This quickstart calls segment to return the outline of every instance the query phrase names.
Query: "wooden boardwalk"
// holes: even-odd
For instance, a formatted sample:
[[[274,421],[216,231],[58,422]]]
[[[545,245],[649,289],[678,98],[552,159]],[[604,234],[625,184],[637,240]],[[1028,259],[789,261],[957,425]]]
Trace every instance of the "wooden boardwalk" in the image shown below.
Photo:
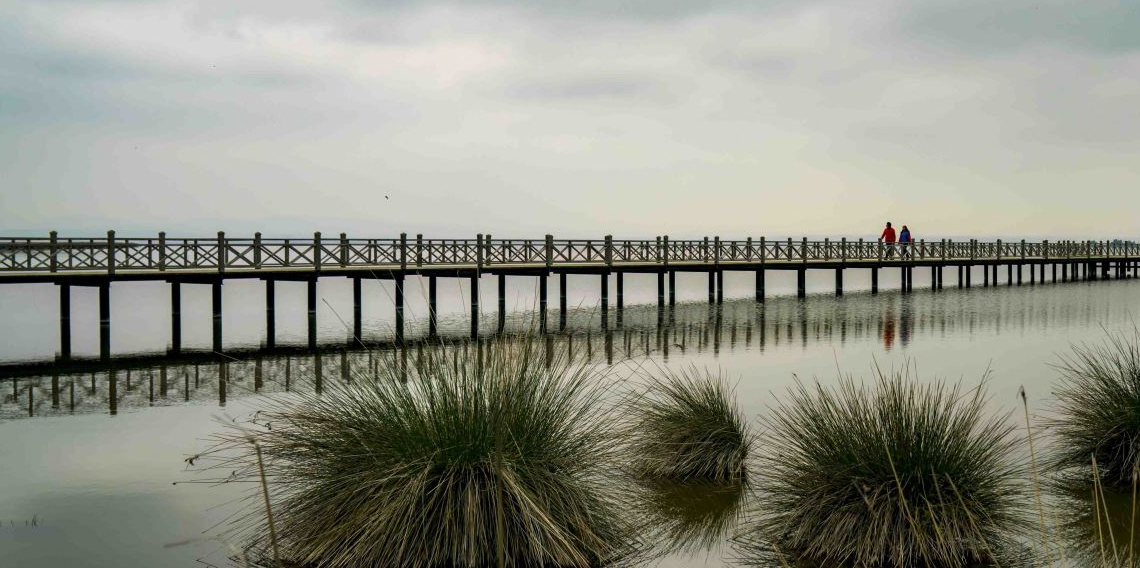
[[[421,236],[378,239],[325,238],[320,233],[297,239],[230,237],[221,232],[210,238],[120,237],[110,230],[104,238],[61,238],[54,232],[45,238],[0,238],[0,283],[53,283],[60,287],[60,359],[70,359],[70,286],[99,287],[101,356],[110,358],[110,285],[117,281],[159,280],[171,283],[171,351],[181,350],[181,284],[204,284],[213,286],[213,351],[222,352],[222,282],[236,277],[265,280],[267,345],[273,348],[275,332],[275,280],[308,282],[309,344],[316,344],[316,281],[322,277],[347,277],[353,280],[355,336],[361,335],[361,280],[382,279],[395,281],[396,341],[402,343],[404,324],[404,280],[408,275],[428,278],[429,334],[435,335],[436,279],[440,277],[470,278],[471,335],[479,336],[479,277],[497,275],[500,323],[505,311],[505,279],[508,275],[538,277],[540,326],[546,330],[548,276],[559,275],[561,327],[566,313],[565,283],[567,274],[599,274],[602,315],[610,308],[610,275],[616,275],[616,305],[623,307],[624,273],[657,273],[658,304],[674,304],[676,272],[708,272],[708,302],[722,302],[724,271],[754,271],[756,301],[764,301],[766,270],[796,270],[798,296],[805,296],[807,270],[834,270],[836,295],[842,295],[844,269],[870,269],[873,294],[877,294],[880,268],[899,268],[902,293],[912,291],[914,268],[930,268],[932,288],[941,290],[945,268],[957,269],[959,287],[971,287],[972,267],[983,266],[983,285],[998,284],[999,267],[1006,267],[1006,284],[1023,283],[1023,269],[1029,268],[1029,283],[1045,282],[1048,267],[1052,281],[1136,277],[1140,266],[1140,244],[1102,241],[1040,241],[921,240],[903,245],[857,239],[727,239],[674,240],[665,235],[651,240],[579,239],[497,239],[481,234],[474,239],[425,239]]]

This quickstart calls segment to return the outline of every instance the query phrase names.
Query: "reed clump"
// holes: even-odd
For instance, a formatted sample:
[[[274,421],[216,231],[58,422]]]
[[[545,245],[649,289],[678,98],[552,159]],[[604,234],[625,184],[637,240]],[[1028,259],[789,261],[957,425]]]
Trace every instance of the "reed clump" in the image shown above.
[[[791,562],[820,566],[910,567],[915,566],[949,567],[990,565],[1018,546],[1012,538],[1027,529],[1025,469],[1014,424],[1007,416],[993,417],[986,412],[983,385],[968,389],[939,382],[919,384],[909,370],[888,374],[876,369],[877,380],[870,387],[844,376],[834,388],[799,383],[790,390],[787,402],[773,409],[766,419],[765,453],[760,459],[760,504],[754,522],[737,538],[743,560],[748,563]]]
[[[700,481],[716,483],[741,483],[747,475],[746,465],[753,438],[747,422],[735,399],[732,387],[721,376],[693,367],[678,372],[668,371],[661,375],[647,377],[647,391],[634,399],[630,408],[632,417],[629,438],[634,470],[638,475],[675,481]]]
[[[1140,459],[1140,332],[1134,327],[1132,333],[1110,333],[1101,345],[1075,345],[1070,353],[1062,356],[1057,368],[1062,376],[1055,390],[1056,411],[1049,424],[1053,437],[1052,465],[1058,470],[1087,478],[1092,472],[1091,460],[1095,459],[1099,482],[1110,488],[1125,488],[1131,486],[1133,471]]]
[[[587,568],[612,565],[635,557],[639,527],[622,515],[627,506],[616,453],[605,371],[570,359],[565,352],[544,352],[541,339],[526,337],[463,349],[434,350],[404,363],[389,363],[378,378],[357,377],[354,382],[288,401],[280,400],[258,414],[255,437],[263,455],[281,557],[289,566],[350,567],[536,567]],[[237,466],[234,478],[257,481],[257,467],[247,441],[249,427],[222,437],[215,466]],[[264,510],[252,508],[233,525],[261,551],[268,550]]]

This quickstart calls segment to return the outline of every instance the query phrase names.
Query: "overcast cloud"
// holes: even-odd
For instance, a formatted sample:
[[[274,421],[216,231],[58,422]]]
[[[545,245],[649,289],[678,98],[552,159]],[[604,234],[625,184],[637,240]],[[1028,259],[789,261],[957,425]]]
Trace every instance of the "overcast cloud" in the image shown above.
[[[701,2],[666,0],[450,3],[429,1],[215,2],[120,0],[5,0],[0,9],[0,232],[90,234],[116,228],[121,234],[243,232],[299,235],[316,230],[377,237],[399,233],[593,236],[871,234],[887,219],[910,224],[918,236],[1136,237],[1140,196],[1140,8],[1122,1],[924,0]]]

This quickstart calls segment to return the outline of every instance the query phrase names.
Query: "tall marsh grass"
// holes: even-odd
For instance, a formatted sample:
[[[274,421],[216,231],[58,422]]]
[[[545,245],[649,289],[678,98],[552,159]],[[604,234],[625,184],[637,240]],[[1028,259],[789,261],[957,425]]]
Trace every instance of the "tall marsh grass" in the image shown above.
[[[748,422],[736,401],[732,387],[721,376],[693,367],[677,372],[668,371],[647,377],[647,390],[630,404],[631,424],[629,432],[630,452],[635,472],[641,475],[675,481],[701,481],[717,483],[741,483],[746,477],[746,465],[753,439]]]
[[[1131,486],[1133,470],[1140,459],[1140,330],[1134,327],[1132,333],[1109,333],[1103,343],[1098,345],[1076,344],[1069,354],[1062,356],[1057,368],[1062,376],[1055,390],[1056,412],[1049,424],[1053,438],[1052,467],[1067,473],[1087,477],[1091,472],[1091,458],[1095,457],[1099,482],[1111,488],[1123,488]]]
[[[969,388],[941,383],[918,383],[909,371],[886,374],[878,369],[875,383],[869,387],[846,376],[833,388],[798,383],[789,393],[787,403],[772,409],[765,421],[764,452],[759,469],[760,499],[756,518],[738,539],[742,559],[752,565],[786,559],[817,566],[936,567],[979,566],[1001,561],[1009,551],[1020,548],[1011,537],[1029,528],[1026,513],[1032,502],[1014,423],[1005,416],[992,417],[986,410],[983,387]]]
[[[493,342],[475,350],[447,354],[434,351],[383,371],[381,377],[357,377],[353,382],[294,399],[279,399],[257,414],[256,440],[264,459],[281,557],[290,565],[327,568],[370,567],[536,567],[589,568],[617,564],[635,557],[640,526],[626,515],[628,495],[617,473],[620,467],[606,370],[570,359],[564,349],[548,354],[539,338],[526,337],[510,342]],[[219,438],[214,467],[235,467],[234,479],[257,481],[259,474],[246,429],[235,429]],[[263,509],[252,507],[233,524],[259,551],[266,551],[268,530]]]

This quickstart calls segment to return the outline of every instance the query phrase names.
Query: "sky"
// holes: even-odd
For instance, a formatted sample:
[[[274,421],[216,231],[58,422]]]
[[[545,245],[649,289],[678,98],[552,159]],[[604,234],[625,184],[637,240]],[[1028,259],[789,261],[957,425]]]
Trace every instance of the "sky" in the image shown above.
[[[317,230],[359,237],[391,237],[401,232],[451,238],[491,232],[495,237],[695,237],[876,236],[885,220],[908,225],[918,237],[1140,238],[1140,4],[1118,0],[751,0],[573,0],[456,2],[429,0],[217,1],[149,0],[5,0],[0,3],[0,234],[93,236],[114,228],[121,235],[207,236],[216,232],[303,236]]]

